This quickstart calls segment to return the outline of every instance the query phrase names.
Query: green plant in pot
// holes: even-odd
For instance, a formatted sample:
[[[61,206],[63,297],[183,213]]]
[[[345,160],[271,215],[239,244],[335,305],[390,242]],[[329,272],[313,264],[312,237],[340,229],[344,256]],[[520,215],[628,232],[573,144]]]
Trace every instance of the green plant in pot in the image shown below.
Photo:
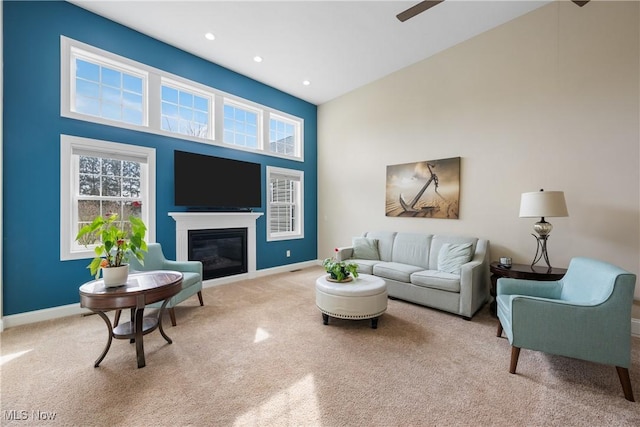
[[[348,263],[344,261],[338,261],[334,258],[326,258],[323,263],[323,268],[324,266],[326,272],[329,273],[332,280],[340,281],[344,281],[348,279],[351,274],[354,278],[358,278],[357,264],[353,263]]]
[[[147,244],[144,240],[147,228],[141,218],[133,216],[129,217],[130,228],[125,230],[118,220],[118,214],[108,214],[104,217],[99,215],[90,223],[81,228],[76,237],[77,241],[84,242],[86,247],[89,241],[98,241],[99,243],[94,249],[96,256],[87,267],[93,276],[98,279],[101,268],[105,269],[127,265],[129,256],[134,256],[143,263],[144,254],[147,250]]]

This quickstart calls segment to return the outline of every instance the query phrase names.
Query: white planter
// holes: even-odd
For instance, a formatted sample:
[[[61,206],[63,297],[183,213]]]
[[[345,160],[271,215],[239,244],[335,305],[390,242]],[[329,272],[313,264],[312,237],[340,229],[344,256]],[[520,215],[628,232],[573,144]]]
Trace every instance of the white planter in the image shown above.
[[[105,287],[116,287],[124,285],[127,283],[129,268],[128,264],[118,267],[114,267],[102,268],[102,275]]]

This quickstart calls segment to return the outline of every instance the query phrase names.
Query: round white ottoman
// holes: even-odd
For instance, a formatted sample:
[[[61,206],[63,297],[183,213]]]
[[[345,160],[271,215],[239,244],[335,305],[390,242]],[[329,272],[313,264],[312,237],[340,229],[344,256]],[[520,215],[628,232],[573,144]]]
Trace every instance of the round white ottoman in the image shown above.
[[[326,326],[330,317],[346,319],[371,319],[371,327],[376,330],[379,316],[387,310],[387,293],[386,284],[383,279],[368,274],[359,274],[358,278],[350,282],[342,283],[332,282],[326,279],[330,276],[325,275],[316,279],[316,305],[322,313],[323,322]]]

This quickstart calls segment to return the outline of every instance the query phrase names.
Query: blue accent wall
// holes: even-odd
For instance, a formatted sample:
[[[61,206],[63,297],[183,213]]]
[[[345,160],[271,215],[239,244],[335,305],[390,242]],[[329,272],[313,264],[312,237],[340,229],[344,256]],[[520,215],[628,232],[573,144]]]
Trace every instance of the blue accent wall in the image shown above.
[[[9,315],[79,302],[78,287],[92,278],[86,268],[88,260],[60,261],[59,237],[60,233],[60,135],[65,134],[155,148],[157,157],[156,240],[161,243],[167,257],[175,258],[175,223],[168,212],[185,210],[173,205],[173,150],[181,150],[260,163],[264,182],[267,165],[303,170],[305,183],[305,238],[280,242],[266,242],[266,213],[257,222],[257,270],[317,259],[317,106],[304,101],[65,2],[5,2],[3,11],[4,41],[4,81],[3,226],[3,315]],[[60,117],[60,35],[65,36],[304,119],[304,163],[173,138]],[[287,249],[291,250],[291,258],[284,255]],[[263,207],[267,196],[263,188]]]

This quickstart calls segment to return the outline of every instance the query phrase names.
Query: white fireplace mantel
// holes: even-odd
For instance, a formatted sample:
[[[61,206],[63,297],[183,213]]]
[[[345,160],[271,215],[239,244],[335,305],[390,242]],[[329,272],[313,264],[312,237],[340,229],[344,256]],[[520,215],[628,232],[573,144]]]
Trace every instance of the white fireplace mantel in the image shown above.
[[[178,261],[184,261],[188,260],[188,234],[189,230],[223,229],[232,228],[247,228],[247,262],[248,274],[251,276],[256,270],[256,221],[264,213],[256,212],[169,212],[169,216],[173,217],[176,222],[176,257]]]

